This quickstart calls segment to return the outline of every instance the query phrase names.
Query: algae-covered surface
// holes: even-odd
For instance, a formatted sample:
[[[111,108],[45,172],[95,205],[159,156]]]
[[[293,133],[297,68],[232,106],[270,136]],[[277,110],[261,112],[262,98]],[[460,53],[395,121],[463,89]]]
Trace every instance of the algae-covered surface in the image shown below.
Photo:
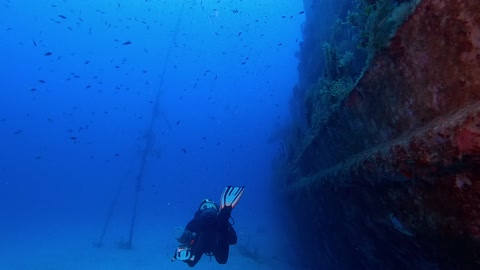
[[[296,216],[300,221],[299,237],[305,241],[312,238],[312,263],[328,268],[357,269],[474,269],[480,266],[480,221],[479,217],[480,175],[480,119],[479,104],[480,44],[478,40],[480,20],[478,6],[475,1],[449,1],[435,0],[413,1],[380,1],[331,2],[329,8],[337,15],[330,20],[330,31],[312,26],[315,22],[314,15],[307,16],[299,68],[301,75],[296,91],[303,94],[305,119],[302,136],[290,137],[296,145],[284,166],[288,172],[283,179]],[[310,14],[320,14],[320,6],[312,4]],[[322,60],[314,64],[312,58]]]

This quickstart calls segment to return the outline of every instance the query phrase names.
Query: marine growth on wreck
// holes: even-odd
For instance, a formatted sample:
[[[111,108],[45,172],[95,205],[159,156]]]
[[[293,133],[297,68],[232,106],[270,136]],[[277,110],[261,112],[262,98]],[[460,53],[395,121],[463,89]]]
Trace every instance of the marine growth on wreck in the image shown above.
[[[286,153],[274,165],[278,180],[284,185],[296,223],[292,227],[296,230],[299,241],[308,247],[309,265],[329,269],[479,269],[480,262],[480,7],[476,1],[433,0],[393,1],[389,0],[325,1],[304,0],[307,21],[303,28],[304,39],[299,52],[299,81],[294,90],[292,110],[296,115],[291,134],[284,141]],[[330,18],[320,17],[327,10],[336,15]]]

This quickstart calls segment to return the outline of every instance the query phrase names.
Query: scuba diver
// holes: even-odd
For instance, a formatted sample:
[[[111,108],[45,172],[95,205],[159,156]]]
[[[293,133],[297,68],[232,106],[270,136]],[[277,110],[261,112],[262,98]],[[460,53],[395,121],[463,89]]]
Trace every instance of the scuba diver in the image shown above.
[[[240,187],[227,186],[222,194],[220,201],[220,207],[210,199],[203,200],[193,218],[184,229],[180,227],[176,228],[175,233],[175,237],[180,244],[175,251],[172,261],[179,260],[185,262],[191,267],[195,266],[204,254],[215,257],[216,261],[220,264],[226,264],[229,254],[229,246],[237,243],[237,236],[232,224],[228,221],[231,217],[231,212],[241,198],[245,188],[244,186]]]

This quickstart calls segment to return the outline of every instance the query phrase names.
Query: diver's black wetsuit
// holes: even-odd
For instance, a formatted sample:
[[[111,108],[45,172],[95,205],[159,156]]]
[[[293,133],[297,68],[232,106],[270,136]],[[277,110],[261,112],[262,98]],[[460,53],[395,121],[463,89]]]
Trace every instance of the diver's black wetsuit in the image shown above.
[[[190,242],[191,252],[195,256],[193,260],[184,261],[192,268],[201,258],[203,254],[213,255],[219,264],[224,264],[227,262],[229,254],[229,245],[233,245],[237,243],[237,236],[233,226],[228,222],[233,208],[229,206],[222,209],[218,215],[216,211],[212,212],[211,209],[199,210],[196,212],[194,218],[187,225],[185,229],[196,234],[195,238]]]

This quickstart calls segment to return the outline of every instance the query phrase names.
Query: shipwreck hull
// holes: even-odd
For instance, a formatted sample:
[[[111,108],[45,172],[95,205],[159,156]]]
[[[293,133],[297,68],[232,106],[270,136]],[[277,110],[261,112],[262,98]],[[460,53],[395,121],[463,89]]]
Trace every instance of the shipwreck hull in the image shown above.
[[[304,138],[291,165],[287,184],[294,211],[302,230],[299,237],[311,244],[312,264],[342,269],[479,269],[480,265],[480,6],[476,0],[423,0],[398,30],[388,46],[376,55],[351,92],[327,121]]]

